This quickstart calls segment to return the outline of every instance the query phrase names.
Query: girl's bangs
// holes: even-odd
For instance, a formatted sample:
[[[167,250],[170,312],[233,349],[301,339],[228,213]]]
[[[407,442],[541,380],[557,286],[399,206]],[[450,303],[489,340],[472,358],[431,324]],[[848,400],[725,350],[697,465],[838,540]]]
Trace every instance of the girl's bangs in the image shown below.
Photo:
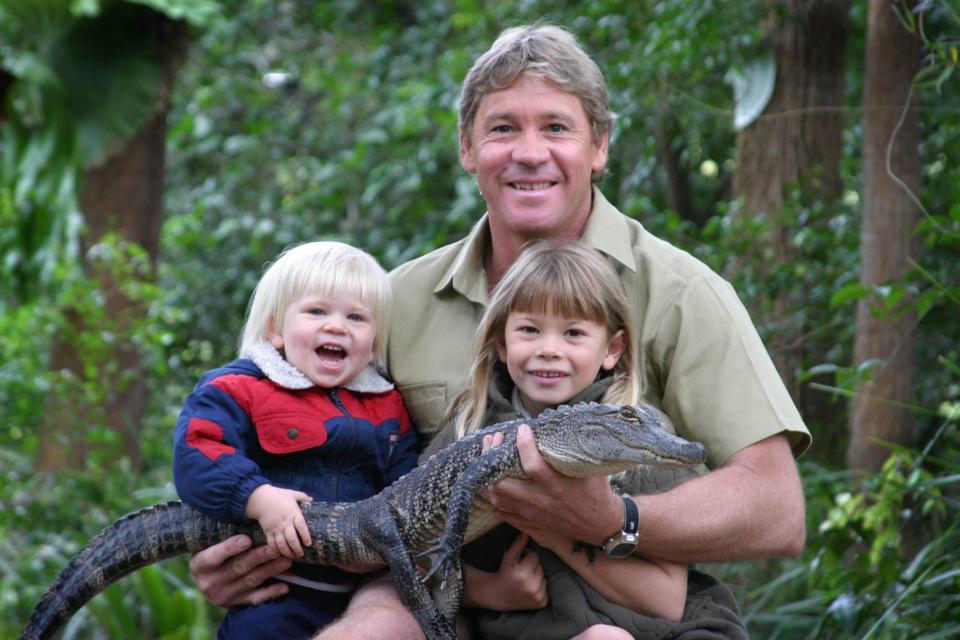
[[[602,325],[606,325],[606,312],[599,288],[583,286],[583,282],[564,274],[555,271],[543,277],[531,277],[526,280],[513,297],[510,312],[530,313],[588,320]]]

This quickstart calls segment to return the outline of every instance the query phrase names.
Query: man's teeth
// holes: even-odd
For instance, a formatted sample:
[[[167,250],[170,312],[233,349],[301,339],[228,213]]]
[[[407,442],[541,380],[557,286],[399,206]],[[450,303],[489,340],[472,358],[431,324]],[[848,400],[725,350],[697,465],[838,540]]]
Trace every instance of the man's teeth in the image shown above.
[[[531,191],[536,190],[545,189],[550,187],[552,183],[548,182],[539,182],[537,183],[513,183],[514,188],[521,190],[529,190]]]

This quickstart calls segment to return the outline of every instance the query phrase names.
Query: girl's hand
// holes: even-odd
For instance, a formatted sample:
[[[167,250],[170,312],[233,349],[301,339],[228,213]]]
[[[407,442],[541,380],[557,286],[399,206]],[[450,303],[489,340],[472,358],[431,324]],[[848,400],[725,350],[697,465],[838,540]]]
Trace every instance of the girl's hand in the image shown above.
[[[307,494],[300,491],[280,488],[265,484],[254,490],[248,501],[246,512],[247,517],[257,520],[265,532],[268,545],[276,549],[279,554],[287,558],[294,558],[304,555],[302,544],[307,546],[312,543],[305,519],[299,506],[299,502],[311,502],[312,498]]]
[[[545,576],[536,552],[525,548],[530,536],[521,533],[505,553],[498,571],[494,573],[485,572],[465,564],[465,583],[464,606],[504,611],[544,608],[548,602]]]

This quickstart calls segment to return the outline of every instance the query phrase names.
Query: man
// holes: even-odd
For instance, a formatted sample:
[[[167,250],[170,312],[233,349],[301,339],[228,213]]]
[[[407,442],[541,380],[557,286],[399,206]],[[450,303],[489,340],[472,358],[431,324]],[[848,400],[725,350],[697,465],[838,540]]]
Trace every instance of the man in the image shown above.
[[[633,496],[641,519],[635,551],[684,562],[709,562],[798,555],[805,541],[804,498],[794,459],[811,443],[809,435],[743,307],[730,286],[696,259],[655,237],[616,210],[593,185],[604,175],[612,120],[603,75],[570,34],[550,25],[509,28],[476,62],[464,82],[460,108],[460,157],[463,167],[474,176],[489,210],[467,238],[397,268],[392,275],[397,297],[389,348],[389,368],[419,429],[428,437],[436,430],[449,401],[466,382],[475,328],[489,292],[530,239],[580,240],[606,254],[624,279],[634,313],[643,397],[671,416],[680,435],[705,443],[712,472],[659,495]],[[533,536],[546,527],[602,548],[634,544],[624,525],[627,506],[603,478],[569,479],[554,472],[539,455],[527,430],[517,440],[528,480],[505,479],[489,492],[500,518]],[[217,604],[257,601],[278,595],[284,586],[259,586],[285,564],[256,549],[236,555],[236,539],[196,555],[191,565],[201,589]],[[320,634],[319,638],[370,637],[423,637],[383,579],[357,594],[343,619]],[[474,602],[475,589],[477,574],[467,573],[465,601]]]

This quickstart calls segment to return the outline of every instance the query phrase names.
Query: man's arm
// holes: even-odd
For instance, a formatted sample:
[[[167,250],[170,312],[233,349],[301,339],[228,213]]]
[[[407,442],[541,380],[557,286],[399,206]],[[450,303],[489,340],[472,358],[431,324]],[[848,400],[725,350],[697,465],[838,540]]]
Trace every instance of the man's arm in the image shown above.
[[[188,565],[195,582],[206,599],[215,605],[222,607],[258,604],[287,594],[288,586],[283,582],[278,582],[265,586],[261,586],[264,581],[290,568],[292,561],[278,555],[276,550],[268,546],[252,548],[250,537],[243,535],[237,535],[193,555]]]
[[[687,482],[663,494],[635,496],[640,512],[640,542],[636,550],[679,562],[713,562],[798,555],[805,541],[805,518],[802,486],[788,442],[783,435],[775,435],[742,449],[715,471]],[[564,534],[599,546],[623,526],[623,505],[604,478],[572,479],[555,472],[540,455],[528,428],[521,427],[517,444],[524,469],[531,480],[505,479],[487,491],[499,517],[536,538],[539,530],[554,529]]]

